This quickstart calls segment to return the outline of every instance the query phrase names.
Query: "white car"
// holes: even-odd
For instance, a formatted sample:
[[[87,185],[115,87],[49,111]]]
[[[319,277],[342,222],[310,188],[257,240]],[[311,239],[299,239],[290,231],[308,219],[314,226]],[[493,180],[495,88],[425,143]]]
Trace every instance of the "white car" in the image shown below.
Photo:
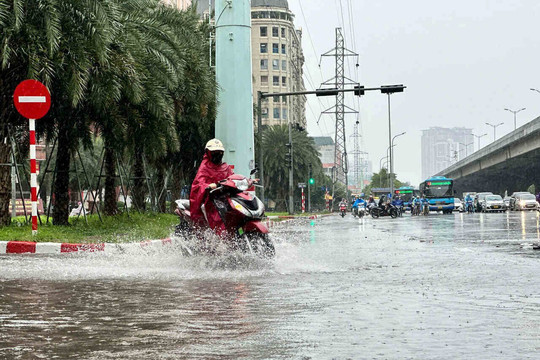
[[[454,207],[455,211],[464,212],[465,210],[462,201],[458,198],[454,198]]]

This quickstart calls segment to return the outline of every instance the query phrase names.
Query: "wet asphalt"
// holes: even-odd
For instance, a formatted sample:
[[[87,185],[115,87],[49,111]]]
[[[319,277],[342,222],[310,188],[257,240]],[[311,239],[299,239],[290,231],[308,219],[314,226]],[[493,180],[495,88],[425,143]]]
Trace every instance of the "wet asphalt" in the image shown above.
[[[272,262],[236,254],[213,257],[183,257],[175,247],[158,252],[141,251],[123,254],[81,254],[46,256],[26,255],[0,255],[0,359],[390,359],[537,359],[540,352],[540,251],[533,246],[540,243],[540,217],[538,212],[513,213],[432,215],[425,217],[382,218],[378,219],[331,216],[322,219],[298,221],[272,231],[278,254]]]

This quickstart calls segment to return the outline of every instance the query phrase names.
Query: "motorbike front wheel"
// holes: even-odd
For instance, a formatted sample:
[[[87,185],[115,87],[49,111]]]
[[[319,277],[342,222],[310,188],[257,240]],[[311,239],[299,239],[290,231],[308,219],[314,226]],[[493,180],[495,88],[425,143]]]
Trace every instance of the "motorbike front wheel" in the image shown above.
[[[390,213],[391,218],[397,218],[398,214],[398,213],[397,209],[393,208],[391,208],[389,213]]]
[[[257,233],[248,233],[244,235],[247,245],[247,252],[251,252],[253,254],[262,258],[269,259],[273,258],[275,255],[275,248],[273,243],[267,234]]]
[[[379,218],[380,214],[380,209],[376,208],[372,208],[374,209],[371,209],[371,216],[374,218]]]

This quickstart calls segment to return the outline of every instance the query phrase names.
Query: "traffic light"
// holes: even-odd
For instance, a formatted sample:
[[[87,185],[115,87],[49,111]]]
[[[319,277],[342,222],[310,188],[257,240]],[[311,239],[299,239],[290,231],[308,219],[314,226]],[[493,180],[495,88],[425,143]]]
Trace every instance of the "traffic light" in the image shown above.
[[[310,178],[309,180],[309,184],[312,185],[316,184],[315,183],[315,179],[314,178]]]
[[[357,96],[361,96],[365,95],[365,88],[364,86],[356,85],[354,88],[354,94]]]
[[[405,87],[401,84],[397,85],[391,85],[381,86],[381,93],[386,94],[390,94],[399,92],[403,92]]]
[[[288,149],[286,154],[285,155],[285,160],[288,168],[292,167],[292,147],[290,143],[287,143],[285,144]]]

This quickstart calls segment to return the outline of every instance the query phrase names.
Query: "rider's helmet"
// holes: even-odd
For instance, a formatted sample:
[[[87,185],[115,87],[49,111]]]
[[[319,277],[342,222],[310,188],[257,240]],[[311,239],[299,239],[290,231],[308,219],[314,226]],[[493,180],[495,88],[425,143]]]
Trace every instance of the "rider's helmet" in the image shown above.
[[[216,164],[218,165],[222,163],[223,156],[225,150],[223,144],[219,139],[215,138],[210,140],[206,143],[205,149],[208,153],[210,157],[212,163]]]
[[[225,150],[223,144],[219,139],[215,138],[210,140],[206,143],[205,149],[211,151],[220,151],[224,152]]]

